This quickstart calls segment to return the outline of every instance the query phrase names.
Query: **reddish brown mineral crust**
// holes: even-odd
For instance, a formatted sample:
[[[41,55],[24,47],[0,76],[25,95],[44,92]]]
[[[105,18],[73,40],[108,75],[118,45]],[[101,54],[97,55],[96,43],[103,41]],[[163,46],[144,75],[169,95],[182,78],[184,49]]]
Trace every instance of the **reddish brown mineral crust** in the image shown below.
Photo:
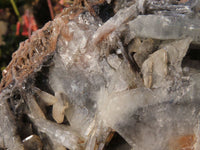
[[[1,91],[5,88],[14,80],[19,84],[20,83],[32,73],[37,69],[39,69],[40,66],[43,62],[45,58],[53,53],[56,47],[56,43],[59,32],[53,32],[54,28],[59,31],[59,26],[52,22],[48,22],[43,29],[39,30],[32,35],[30,39],[20,44],[19,48],[12,56],[12,60],[6,69],[6,73],[3,74],[3,77],[1,83],[0,89]]]
[[[41,69],[41,65],[46,61],[47,61],[48,57],[49,56],[53,55],[56,49],[57,39],[59,35],[61,30],[65,30],[66,27],[66,30],[64,34],[65,34],[65,36],[66,40],[70,41],[73,35],[69,34],[66,33],[67,32],[69,31],[67,26],[66,25],[69,21],[69,19],[72,19],[78,15],[73,13],[65,17],[61,17],[57,18],[53,21],[48,22],[43,28],[34,32],[30,39],[27,40],[21,43],[17,51],[12,55],[12,59],[9,65],[7,66],[2,75],[3,75],[0,86],[0,93],[4,89],[8,87],[12,82],[19,87],[22,86],[23,81],[26,79],[35,72],[39,71]],[[80,14],[80,11],[77,13]]]
[[[194,135],[184,135],[180,137],[177,137],[170,142],[170,150],[194,150],[194,145],[196,142],[196,136]]]

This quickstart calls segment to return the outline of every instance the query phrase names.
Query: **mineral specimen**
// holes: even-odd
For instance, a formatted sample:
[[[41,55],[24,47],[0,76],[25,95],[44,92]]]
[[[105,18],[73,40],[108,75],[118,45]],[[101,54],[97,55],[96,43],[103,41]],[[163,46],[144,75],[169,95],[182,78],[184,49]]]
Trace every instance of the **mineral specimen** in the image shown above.
[[[187,3],[175,1],[174,2],[162,0],[162,2],[153,0],[143,1],[108,1],[102,6],[96,6],[97,15],[93,16],[89,12],[74,8],[65,10],[52,21],[48,23],[41,29],[33,33],[30,39],[21,44],[19,48],[13,55],[13,59],[4,72],[1,84],[0,105],[1,120],[0,125],[0,148],[4,148],[18,150],[34,148],[48,150],[62,150],[66,149],[77,150],[112,150],[116,149],[121,150],[127,149],[138,150],[200,150],[199,138],[199,115],[200,109],[199,102],[200,96],[199,92],[200,87],[199,48],[199,22],[196,2],[192,1]],[[97,10],[109,5],[115,9],[115,14],[105,22]],[[27,130],[23,131],[24,126]]]

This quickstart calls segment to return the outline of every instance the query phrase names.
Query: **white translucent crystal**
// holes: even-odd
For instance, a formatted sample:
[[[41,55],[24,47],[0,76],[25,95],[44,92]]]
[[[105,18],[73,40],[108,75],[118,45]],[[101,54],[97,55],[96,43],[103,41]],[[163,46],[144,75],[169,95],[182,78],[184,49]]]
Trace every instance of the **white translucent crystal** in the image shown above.
[[[82,145],[80,145],[84,143],[84,141],[79,135],[79,134],[74,131],[69,127],[63,126],[44,119],[34,119],[34,124],[38,126],[39,130],[39,131],[43,132],[53,140],[59,144],[60,144],[66,147],[67,148],[74,150],[78,150],[81,149]]]
[[[22,144],[19,136],[17,134],[16,136],[17,129],[15,125],[16,122],[15,121],[14,117],[12,113],[9,109],[8,103],[3,100],[1,96],[0,97],[0,116],[0,147],[5,147],[9,150],[24,150],[24,148],[23,144]]]
[[[186,103],[172,104],[168,103],[163,103],[152,106],[146,107],[141,108],[136,111],[121,123],[116,124],[116,128],[117,128],[119,133],[121,133],[133,147],[136,150],[147,150],[145,149],[153,150],[157,149],[164,150],[172,149],[173,145],[170,143],[177,138],[184,136],[193,135],[199,138],[198,132],[195,131],[199,128],[198,121],[199,116],[198,114],[199,110],[198,109],[199,105],[194,103]]]
[[[129,22],[130,31],[132,35],[132,37],[144,37],[158,39],[162,40],[175,39],[180,39],[188,37],[192,37],[193,38],[193,42],[199,43],[200,41],[199,37],[200,29],[200,20],[197,18],[190,18],[186,16],[171,16],[151,15],[141,15],[134,19],[135,20]]]
[[[49,66],[48,78],[49,84],[49,88],[55,93],[55,97],[45,92],[33,88],[33,93],[23,85],[21,90],[27,106],[26,112],[40,137],[44,133],[52,145],[52,149],[62,150],[67,148],[71,150],[95,150],[93,149],[103,150],[106,144],[109,140],[108,138],[113,131],[118,133],[134,150],[184,150],[177,146],[179,139],[195,137],[196,143],[187,147],[193,150],[199,150],[200,132],[199,122],[200,74],[191,74],[190,69],[184,69],[188,76],[184,76],[184,72],[182,72],[182,61],[186,54],[191,42],[199,44],[200,22],[196,15],[192,16],[180,15],[163,16],[159,15],[141,15],[137,17],[140,11],[146,13],[145,6],[149,1],[142,0],[129,7],[120,10],[104,24],[98,18],[88,14],[88,12],[83,13],[74,19],[67,20],[64,24],[65,17],[69,17],[71,15],[63,15],[53,20],[57,24],[61,24],[59,28],[59,36],[56,40],[56,49],[51,60],[54,65]],[[9,110],[7,103],[0,101],[0,121],[0,146],[4,145],[10,149],[23,149],[20,139],[16,134],[15,121]],[[37,94],[46,105],[53,105],[52,115],[54,120],[47,120],[45,115],[35,100]],[[165,7],[174,12],[178,11],[177,8],[190,8],[190,7],[170,5],[173,8]],[[128,0],[126,2],[119,0],[112,5],[117,5],[124,4],[128,6]],[[194,73],[198,73],[198,68],[194,67]],[[58,31],[54,28],[50,28],[53,33]],[[57,124],[63,122],[64,117],[68,120],[62,124]],[[35,48],[37,54],[40,50]],[[26,137],[25,141],[31,139]],[[106,0],[109,4],[112,1]]]
[[[164,43],[160,45],[160,48],[162,48],[167,51],[168,56],[168,60],[170,64],[169,65],[174,67],[174,69],[172,71],[181,73],[182,71],[182,66],[181,68],[182,61],[187,52],[190,45],[192,41],[192,38],[186,38],[181,40],[177,40],[167,43],[169,42]]]
[[[98,112],[101,119],[105,121],[107,125],[112,127],[119,122],[123,122],[123,118],[126,117],[128,117],[129,112],[137,109],[137,108],[146,106],[157,103],[158,102],[157,99],[152,92],[152,91],[146,88],[140,88],[133,90],[129,90],[120,92],[116,92],[112,93],[113,92],[108,89],[102,88],[98,94],[97,93],[98,105]]]
[[[122,62],[122,60],[116,55],[110,55],[107,57],[107,61],[109,65],[115,69],[118,69],[120,65]]]
[[[94,44],[96,44],[104,37],[111,33],[118,28],[124,23],[131,18],[136,17],[138,14],[136,5],[133,5],[129,7],[124,9],[119,10],[116,14],[100,27],[98,29],[93,36],[93,40],[92,38]],[[131,12],[133,13],[130,13]]]
[[[132,90],[121,92],[116,93],[112,93],[107,89],[101,89],[98,95],[98,107],[99,115],[106,125],[111,127],[117,131],[129,144],[133,146],[134,150],[147,150],[145,149],[153,150],[157,149],[162,150],[167,150],[175,146],[170,142],[174,140],[178,143],[177,139],[182,138],[186,138],[194,135],[198,140],[199,136],[197,131],[199,128],[199,105],[198,100],[200,96],[198,93],[199,85],[199,74],[196,74],[192,79],[188,81],[189,86],[183,83],[187,81],[180,81],[176,83],[178,85],[173,85],[180,87],[178,91],[171,91],[169,96],[169,91],[162,89],[156,89],[152,90],[145,88],[139,88]]]

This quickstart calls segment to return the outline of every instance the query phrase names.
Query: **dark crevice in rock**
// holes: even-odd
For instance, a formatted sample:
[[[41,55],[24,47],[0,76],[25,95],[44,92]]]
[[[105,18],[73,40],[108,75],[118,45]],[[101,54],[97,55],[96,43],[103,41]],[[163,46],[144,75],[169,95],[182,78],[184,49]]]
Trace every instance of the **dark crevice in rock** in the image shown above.
[[[183,73],[186,75],[190,74],[191,73],[199,73],[200,71],[200,56],[199,45],[197,45],[191,44],[189,48],[187,53],[182,62]]]
[[[50,67],[48,63],[44,64],[43,65],[42,70],[36,74],[35,79],[35,86],[43,91],[44,91],[53,95],[54,95],[54,92],[49,85],[48,75],[49,71],[49,67]],[[53,65],[52,63],[51,66]]]
[[[98,13],[98,16],[103,20],[101,21],[105,22],[109,19],[114,16],[113,3],[109,4],[105,2],[106,3],[104,3],[97,8],[99,9],[97,15]]]
[[[188,57],[193,60],[199,60],[200,62],[200,53],[199,49],[200,51],[199,45],[197,45],[191,44],[186,55],[186,57]]]
[[[129,145],[116,131],[112,139],[104,149],[105,150],[131,150],[131,146],[129,146]]]
[[[130,64],[133,70],[139,73],[140,71],[140,69],[134,58],[135,57],[133,57],[135,52],[129,52],[128,47],[128,45],[124,45],[124,48],[126,55],[127,58],[126,58]],[[121,40],[124,41],[124,39]]]
[[[11,97],[8,99],[7,99],[10,109],[14,115],[18,116],[22,115],[25,109],[25,105],[24,101],[21,97],[20,91],[18,90],[14,90],[13,93],[12,97]]]
[[[29,136],[33,134],[33,131],[32,124],[30,120],[26,114],[22,114],[20,118],[19,117],[17,122],[18,126],[17,131],[19,133],[20,137],[22,140]]]

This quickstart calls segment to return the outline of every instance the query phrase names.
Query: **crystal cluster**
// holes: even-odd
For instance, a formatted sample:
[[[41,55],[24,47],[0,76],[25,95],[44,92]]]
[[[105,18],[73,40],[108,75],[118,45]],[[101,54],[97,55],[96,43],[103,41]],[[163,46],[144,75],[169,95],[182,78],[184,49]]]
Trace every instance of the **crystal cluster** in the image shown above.
[[[200,150],[200,144],[199,127],[200,101],[200,71],[199,46],[200,42],[199,35],[200,31],[199,24],[198,1],[169,1],[143,0],[134,2],[117,0],[107,5],[112,5],[116,14],[105,22],[98,16],[92,16],[89,12],[79,13],[73,16],[73,11],[66,10],[52,22],[51,31],[48,36],[53,40],[54,45],[51,49],[51,56],[49,53],[34,59],[45,58],[50,55],[49,59],[38,61],[43,62],[35,72],[25,76],[19,74],[20,79],[13,77],[14,83],[9,80],[9,86],[1,91],[1,105],[0,110],[1,116],[0,131],[0,147],[19,150],[33,148],[33,142],[38,149],[63,150],[67,148],[73,150],[104,150],[122,150],[126,149],[135,150]],[[27,126],[26,137],[19,132],[22,126]],[[35,32],[39,35],[44,36],[38,33],[45,31],[45,28]],[[110,146],[114,142],[117,147]],[[18,121],[22,124],[15,125]],[[47,47],[44,42],[42,46]],[[13,130],[8,130],[8,126]]]

